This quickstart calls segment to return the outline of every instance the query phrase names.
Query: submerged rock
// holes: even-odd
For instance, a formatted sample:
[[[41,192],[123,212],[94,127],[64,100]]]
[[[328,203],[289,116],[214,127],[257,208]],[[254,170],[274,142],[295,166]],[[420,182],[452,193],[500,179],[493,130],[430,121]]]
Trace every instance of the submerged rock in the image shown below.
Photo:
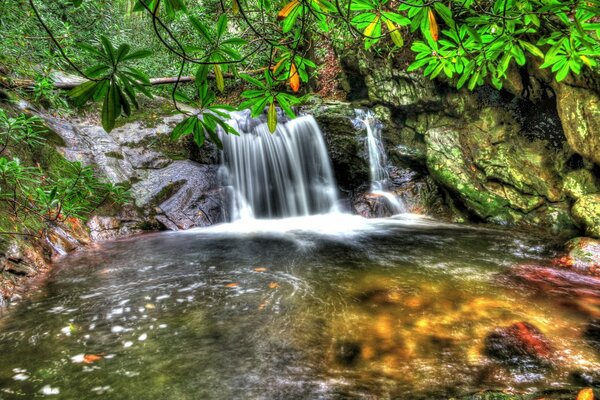
[[[512,278],[536,290],[539,294],[556,297],[558,302],[564,306],[574,309],[586,315],[593,317],[600,317],[600,278],[584,275],[574,272],[542,266],[530,265],[520,265],[511,269],[509,273]]]
[[[486,355],[507,364],[514,365],[524,365],[531,364],[537,366],[550,365],[552,356],[554,351],[548,340],[538,328],[527,322],[519,322],[507,327],[499,328],[490,333],[485,339],[485,348],[484,350]]]
[[[361,347],[360,343],[353,341],[343,340],[336,343],[334,348],[336,362],[346,366],[352,366],[356,364],[360,358],[361,352]]]
[[[586,340],[596,351],[600,353],[600,319],[597,319],[590,322],[586,327],[584,331],[583,335]],[[598,380],[600,384],[600,379],[598,379]]]

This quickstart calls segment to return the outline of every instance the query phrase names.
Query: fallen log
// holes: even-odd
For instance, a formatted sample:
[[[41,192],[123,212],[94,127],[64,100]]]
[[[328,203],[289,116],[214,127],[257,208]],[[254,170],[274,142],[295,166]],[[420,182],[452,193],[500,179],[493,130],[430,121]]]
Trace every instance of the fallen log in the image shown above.
[[[67,75],[60,73],[56,73],[51,76],[54,89],[69,90],[87,81],[86,79],[78,76],[71,75]],[[0,86],[10,89],[16,89],[20,88],[25,89],[33,89],[35,85],[35,81],[30,79],[25,79],[11,78],[0,76]],[[152,86],[157,85],[174,84],[178,82],[181,83],[186,83],[195,81],[195,76],[182,76],[180,77],[162,77],[149,79]],[[264,71],[264,67],[256,70],[244,71],[242,73],[253,75]],[[234,77],[234,74],[230,73],[225,73],[222,75],[226,78],[230,78]],[[214,74],[208,74],[209,79],[214,79]]]

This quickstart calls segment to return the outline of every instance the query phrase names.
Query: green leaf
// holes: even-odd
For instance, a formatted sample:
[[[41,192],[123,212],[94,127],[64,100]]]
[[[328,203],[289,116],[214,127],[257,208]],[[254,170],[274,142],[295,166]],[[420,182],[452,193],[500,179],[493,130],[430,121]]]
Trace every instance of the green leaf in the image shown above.
[[[116,62],[117,64],[122,61],[124,57],[128,54],[130,50],[130,46],[127,44],[122,44],[118,47],[120,48],[117,50],[116,58]]]
[[[102,44],[104,48],[104,50],[109,60],[113,66],[116,64],[116,57],[114,48],[107,37],[101,34],[100,39]]]
[[[96,65],[88,68],[83,71],[86,76],[90,78],[96,78],[106,73],[110,68],[110,66],[103,64],[98,64]]]
[[[179,124],[176,125],[171,134],[171,140],[177,140],[183,136],[191,133],[194,128],[194,124],[199,120],[195,115],[182,120]]]
[[[215,79],[217,88],[222,94],[224,91],[224,80],[222,72],[221,67],[219,64],[215,64],[214,67]]]
[[[192,25],[197,31],[203,37],[209,42],[212,43],[213,39],[207,27],[203,24],[195,17],[190,15],[189,17],[188,17]]]
[[[106,132],[110,132],[114,127],[116,119],[121,110],[119,90],[118,89],[114,82],[111,82],[108,91],[107,95],[105,97],[101,117],[102,115],[102,125]]]
[[[269,129],[270,132],[273,133],[276,131],[277,123],[277,114],[275,106],[273,102],[271,102],[268,112],[267,117],[267,125]]]
[[[142,49],[140,50],[134,51],[123,57],[122,61],[126,61],[145,58],[152,55],[154,53],[150,50],[146,49]]]
[[[217,39],[220,39],[225,31],[227,26],[227,15],[222,13],[219,17],[217,24]]]
[[[97,88],[98,82],[94,81],[87,81],[70,90],[67,95],[72,98],[76,105],[80,106],[82,105],[93,96]]]
[[[528,42],[522,40],[518,40],[518,41],[522,48],[526,50],[532,54],[541,58],[544,59],[544,53],[536,46]]]

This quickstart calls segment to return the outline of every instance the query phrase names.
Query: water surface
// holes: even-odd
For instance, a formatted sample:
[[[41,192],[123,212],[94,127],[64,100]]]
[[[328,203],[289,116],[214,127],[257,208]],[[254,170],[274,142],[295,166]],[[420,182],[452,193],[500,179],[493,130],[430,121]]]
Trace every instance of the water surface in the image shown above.
[[[540,297],[498,276],[517,263],[544,263],[554,255],[552,241],[504,231],[455,226],[410,216],[368,221],[359,217],[327,215],[304,218],[242,222],[193,231],[152,234],[101,244],[61,259],[46,285],[28,299],[10,308],[0,320],[0,399],[52,396],[69,399],[107,398],[112,399],[320,399],[374,398],[429,399],[466,395],[486,388],[530,394],[551,388],[571,388],[569,374],[575,370],[600,370],[600,360],[580,337],[587,318],[547,298]],[[494,328],[520,321],[530,322],[543,331],[557,351],[555,369],[534,371],[507,368],[482,355],[483,338]]]

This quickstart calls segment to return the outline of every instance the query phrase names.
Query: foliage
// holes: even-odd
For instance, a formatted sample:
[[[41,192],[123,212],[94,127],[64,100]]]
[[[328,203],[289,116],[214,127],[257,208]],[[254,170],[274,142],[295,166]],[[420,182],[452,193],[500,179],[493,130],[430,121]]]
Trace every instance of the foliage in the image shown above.
[[[122,203],[128,200],[128,194],[124,187],[100,181],[95,175],[91,166],[84,166],[80,163],[63,160],[58,170],[47,170],[39,163],[28,165],[16,156],[2,156],[0,158],[0,209],[4,214],[0,234],[5,233],[30,235],[37,236],[48,223],[64,222],[73,217],[84,219],[96,208],[106,202]],[[23,153],[22,146],[25,144],[32,149],[24,152],[31,155],[31,151],[47,145],[44,140],[44,130],[40,118],[23,116],[9,117],[6,111],[0,109],[0,135],[3,145],[2,152],[9,149],[11,154]]]
[[[128,116],[132,114],[130,102],[137,108],[139,107],[136,97],[136,90],[149,97],[153,95],[144,87],[151,84],[148,78],[142,71],[126,65],[128,61],[144,58],[153,54],[148,50],[131,51],[129,44],[121,44],[117,50],[106,36],[100,36],[102,46],[98,48],[85,44],[80,44],[81,48],[97,57],[99,63],[84,70],[83,74],[90,80],[72,89],[69,93],[75,104],[82,105],[90,99],[99,100],[103,98],[102,117],[102,125],[108,133],[114,128],[116,119],[122,113]]]
[[[333,42],[338,47],[352,47],[361,42],[365,50],[396,55],[409,34],[413,56],[408,71],[420,70],[431,79],[442,77],[459,88],[465,86],[471,90],[485,83],[501,89],[509,68],[531,63],[550,70],[559,82],[571,74],[579,74],[586,69],[596,69],[600,55],[600,0],[493,0],[484,2],[473,0],[415,0],[398,2],[391,0],[245,0],[118,0],[109,4],[101,0],[59,1],[65,20],[85,20],[85,13],[104,11],[101,22],[117,16],[113,9],[124,8],[128,11],[120,22],[134,28],[136,34],[121,34],[115,26],[102,22],[101,32],[108,33],[120,45],[114,46],[107,40],[101,39],[103,67],[81,70],[93,80],[72,91],[77,104],[89,99],[103,100],[103,125],[110,131],[118,115],[128,113],[129,103],[135,104],[135,91],[149,91],[144,68],[127,69],[117,62],[119,52],[128,50],[133,37],[151,43],[154,56],[142,60],[150,73],[177,71],[178,76],[188,72],[195,77],[198,90],[193,93],[187,88],[187,98],[208,96],[197,101],[205,106],[213,101],[214,91],[201,88],[214,86],[219,93],[225,92],[228,81],[240,83],[239,77],[257,88],[244,91],[241,107],[250,107],[256,116],[265,109],[272,129],[276,103],[292,116],[292,106],[302,100],[293,94],[307,88],[319,69],[314,57],[319,39]],[[94,31],[86,32],[88,39],[81,36],[82,24],[74,25],[56,22],[57,7],[35,0],[26,0],[31,9],[45,11],[35,13],[48,36],[65,32],[84,40],[51,40],[72,69],[90,64],[90,57],[77,52],[75,42],[93,40]],[[224,113],[210,112],[174,135],[206,133],[213,142],[219,136],[210,132],[220,127],[231,134],[231,129],[223,127],[227,119]],[[181,92],[176,82],[171,91],[174,103]],[[43,24],[47,14],[53,23]],[[154,57],[169,62],[153,62]],[[203,139],[198,137],[195,142],[203,144]]]

